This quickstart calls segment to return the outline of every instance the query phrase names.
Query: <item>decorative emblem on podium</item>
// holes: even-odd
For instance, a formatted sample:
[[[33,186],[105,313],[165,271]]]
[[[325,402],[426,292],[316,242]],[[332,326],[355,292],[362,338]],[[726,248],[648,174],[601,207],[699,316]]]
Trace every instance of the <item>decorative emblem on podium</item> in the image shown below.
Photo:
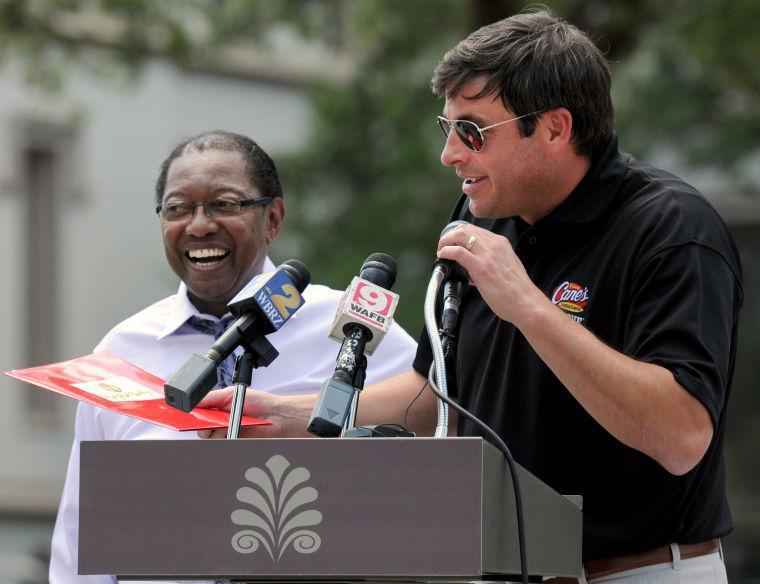
[[[318,491],[307,484],[310,478],[310,471],[303,467],[291,467],[291,463],[282,455],[274,455],[262,467],[251,467],[245,473],[245,478],[250,484],[237,490],[237,499],[250,507],[234,510],[230,517],[235,525],[247,527],[233,534],[231,542],[234,550],[242,554],[250,554],[263,547],[273,561],[278,562],[289,547],[299,553],[308,554],[316,552],[321,546],[321,537],[310,528],[319,525],[322,520],[322,512],[307,506],[318,499]]]

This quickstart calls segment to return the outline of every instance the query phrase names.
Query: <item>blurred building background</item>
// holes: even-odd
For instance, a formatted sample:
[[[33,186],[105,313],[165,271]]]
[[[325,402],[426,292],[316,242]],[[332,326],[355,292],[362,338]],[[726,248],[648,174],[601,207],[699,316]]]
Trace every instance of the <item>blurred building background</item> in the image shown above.
[[[275,158],[283,181],[288,213],[284,233],[274,249],[276,261],[298,256],[310,266],[314,280],[343,289],[368,253],[385,250],[399,261],[400,322],[414,335],[422,327],[421,300],[439,232],[459,192],[457,179],[437,162],[443,140],[433,118],[442,105],[429,94],[428,80],[442,53],[476,27],[521,10],[524,2],[479,0],[353,1],[222,0],[112,1],[0,0],[0,242],[5,265],[0,283],[0,371],[86,355],[113,324],[176,290],[177,280],[165,263],[153,201],[153,186],[161,162],[177,142],[204,129],[221,128],[247,133]],[[760,371],[760,74],[756,66],[760,43],[752,25],[760,20],[760,4],[752,0],[686,2],[558,0],[547,5],[591,33],[615,63],[614,95],[622,148],[686,178],[709,196],[732,229],[741,250],[745,273],[745,302],[728,437],[728,486],[736,528],[724,543],[731,582],[760,582],[760,463],[760,398],[755,390]],[[1,376],[0,443],[0,583],[45,582],[50,536],[69,454],[76,403]]]

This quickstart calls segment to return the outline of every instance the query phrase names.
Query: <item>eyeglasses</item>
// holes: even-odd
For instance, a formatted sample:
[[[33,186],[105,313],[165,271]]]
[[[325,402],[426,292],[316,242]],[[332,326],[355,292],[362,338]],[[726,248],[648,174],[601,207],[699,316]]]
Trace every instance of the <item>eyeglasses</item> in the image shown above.
[[[156,213],[162,220],[172,222],[186,220],[194,216],[197,207],[203,207],[206,216],[213,219],[222,219],[240,215],[245,207],[256,205],[266,205],[275,198],[271,196],[266,196],[249,199],[220,198],[202,203],[194,204],[181,201],[171,201],[158,205],[155,209]]]
[[[471,150],[477,152],[481,152],[484,148],[484,139],[483,132],[490,129],[530,116],[542,113],[545,110],[541,110],[525,114],[481,128],[473,122],[468,120],[450,120],[441,116],[437,116],[437,121],[445,136],[449,135],[452,125],[461,141]]]

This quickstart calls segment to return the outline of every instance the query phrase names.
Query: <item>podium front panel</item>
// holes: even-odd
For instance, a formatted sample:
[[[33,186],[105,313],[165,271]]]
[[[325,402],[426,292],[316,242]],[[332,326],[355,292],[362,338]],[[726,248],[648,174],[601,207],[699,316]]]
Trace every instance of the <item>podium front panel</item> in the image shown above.
[[[494,466],[483,450],[492,448],[479,438],[433,439],[272,439],[82,442],[81,453],[79,574],[118,574],[122,576],[183,579],[236,578],[288,580],[405,579],[477,578],[492,571],[515,573],[516,536],[507,509],[503,527],[493,530],[492,506],[483,493],[484,482],[497,489],[512,489],[503,471],[485,472],[483,466]],[[580,511],[569,533],[580,530]],[[562,564],[551,573],[562,573]]]

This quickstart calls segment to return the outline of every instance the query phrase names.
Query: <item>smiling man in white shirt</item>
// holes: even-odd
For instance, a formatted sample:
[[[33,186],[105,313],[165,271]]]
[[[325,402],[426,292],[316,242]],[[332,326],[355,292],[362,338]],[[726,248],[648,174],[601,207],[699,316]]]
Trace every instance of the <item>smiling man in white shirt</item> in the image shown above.
[[[245,136],[223,131],[210,131],[194,137],[178,145],[163,163],[156,187],[156,202],[168,264],[181,280],[177,293],[148,307],[114,327],[99,344],[95,350],[107,350],[160,377],[168,379],[192,353],[203,354],[229,323],[226,303],[256,275],[276,268],[267,253],[278,237],[286,209],[274,162],[255,142]],[[258,390],[252,396],[313,394],[333,372],[338,345],[327,336],[341,293],[321,285],[309,285],[304,292],[305,305],[292,317],[289,325],[267,337],[281,354],[269,367],[255,370],[253,384]],[[79,447],[82,440],[197,439],[196,432],[180,433],[82,403],[77,410],[75,437],[53,538],[49,578],[51,583],[114,583],[115,576],[78,576]],[[368,358],[367,380],[370,384],[410,368],[417,344],[395,323],[374,355]],[[278,411],[263,434],[275,437],[288,417],[287,409]],[[219,387],[230,385],[232,357],[219,368]]]

